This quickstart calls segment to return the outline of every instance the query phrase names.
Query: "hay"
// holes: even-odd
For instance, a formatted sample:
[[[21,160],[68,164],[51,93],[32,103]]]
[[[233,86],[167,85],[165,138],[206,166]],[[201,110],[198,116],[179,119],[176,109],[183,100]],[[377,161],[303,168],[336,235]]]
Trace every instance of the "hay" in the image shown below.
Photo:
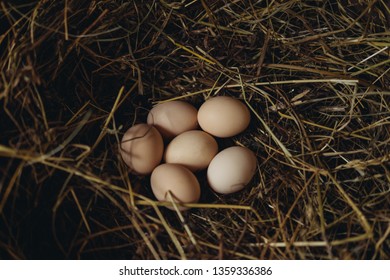
[[[385,1],[203,1],[81,1],[77,0],[51,1],[41,0],[26,4],[21,1],[0,1],[0,258],[25,259],[126,259],[388,259],[390,255],[390,174],[389,169],[390,77],[389,68],[390,8]],[[172,212],[153,200],[148,178],[130,176],[118,156],[118,143],[125,130],[134,123],[144,121],[148,110],[157,102],[182,99],[198,106],[210,95],[229,95],[242,99],[251,109],[253,118],[249,129],[231,141],[254,150],[258,158],[258,172],[250,185],[242,192],[227,196],[216,195],[206,188],[204,178],[201,202],[185,213]],[[221,147],[232,144],[221,140]]]

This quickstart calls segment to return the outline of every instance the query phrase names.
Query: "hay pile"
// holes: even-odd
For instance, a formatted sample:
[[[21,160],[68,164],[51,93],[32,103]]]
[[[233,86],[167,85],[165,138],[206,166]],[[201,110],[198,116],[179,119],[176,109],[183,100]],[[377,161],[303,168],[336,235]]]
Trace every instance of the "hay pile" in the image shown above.
[[[390,8],[385,0],[311,1],[225,1],[185,0],[123,1],[38,0],[34,1],[0,1],[0,258],[31,259],[43,258],[122,259],[387,259],[390,255],[390,145],[390,56]],[[153,200],[148,178],[130,176],[118,155],[118,143],[125,130],[135,122],[143,122],[152,105],[162,100],[184,99],[198,107],[209,95],[230,95],[245,101],[252,111],[252,120],[248,131],[234,138],[233,143],[251,148],[258,156],[258,172],[251,184],[242,192],[227,196],[216,195],[207,189],[204,181],[201,203],[185,213],[172,212]],[[221,147],[232,144],[220,141]]]

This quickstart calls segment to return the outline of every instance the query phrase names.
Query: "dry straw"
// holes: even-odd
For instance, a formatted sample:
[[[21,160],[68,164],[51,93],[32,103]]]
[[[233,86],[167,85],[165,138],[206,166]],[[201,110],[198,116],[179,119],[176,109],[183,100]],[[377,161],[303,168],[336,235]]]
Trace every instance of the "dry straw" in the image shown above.
[[[0,258],[27,259],[46,258],[129,259],[388,259],[390,255],[390,173],[389,169],[390,79],[390,8],[385,0],[364,1],[203,1],[84,1],[74,0],[54,1],[36,0],[25,4],[21,1],[0,1]],[[232,140],[235,144],[249,147],[258,156],[258,173],[243,192],[227,196],[213,194],[202,179],[202,203],[189,205],[192,209],[183,213],[166,209],[164,205],[170,204],[179,209],[174,202],[156,202],[151,192],[148,177],[131,176],[118,155],[118,144],[125,130],[134,123],[145,121],[148,109],[155,103],[183,99],[198,107],[207,97],[217,95],[231,95],[244,101],[253,113],[249,129]],[[220,140],[221,147],[233,144]]]

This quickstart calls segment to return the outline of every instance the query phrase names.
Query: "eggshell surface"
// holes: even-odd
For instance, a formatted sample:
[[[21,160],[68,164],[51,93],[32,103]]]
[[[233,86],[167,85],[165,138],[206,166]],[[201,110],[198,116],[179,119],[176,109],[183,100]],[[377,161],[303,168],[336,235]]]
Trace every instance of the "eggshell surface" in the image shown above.
[[[218,96],[210,99],[203,103],[198,112],[198,121],[201,128],[212,135],[222,138],[231,137],[243,132],[248,126],[250,122],[250,113],[247,107],[240,101],[234,98],[226,96]]]
[[[187,131],[175,137],[168,145],[165,151],[164,158],[165,162],[170,163],[181,164],[189,169],[194,172],[207,168],[209,164],[218,151],[218,145],[216,141],[212,136],[205,132],[200,130],[190,130],[192,131]]]
[[[255,156],[252,151],[244,147],[234,146],[223,150],[214,157],[209,166],[207,172],[207,179],[210,186],[215,192],[223,194],[230,194],[241,190],[250,182],[256,171],[257,161]]]
[[[164,139],[171,139],[180,134],[186,131],[193,130],[198,127],[197,113],[198,113],[197,109],[189,103],[182,101],[171,101],[169,102],[161,103],[152,108],[149,113],[147,117],[147,123],[155,126],[160,132]]]
[[[162,137],[156,128],[147,124],[137,124],[128,129],[123,136],[119,150],[122,158],[132,173],[143,175],[150,174],[153,170],[162,160],[164,145]]]
[[[200,195],[200,186],[198,181],[194,174],[188,169],[182,165],[165,163],[167,164],[162,164],[155,168],[151,175],[151,186],[154,196],[160,201],[170,201],[174,200],[175,202],[184,203],[194,203],[198,202]],[[186,210],[187,208],[179,205],[179,210]],[[167,206],[168,208],[173,210],[175,208],[172,206]],[[169,197],[169,190],[172,195],[172,199]]]

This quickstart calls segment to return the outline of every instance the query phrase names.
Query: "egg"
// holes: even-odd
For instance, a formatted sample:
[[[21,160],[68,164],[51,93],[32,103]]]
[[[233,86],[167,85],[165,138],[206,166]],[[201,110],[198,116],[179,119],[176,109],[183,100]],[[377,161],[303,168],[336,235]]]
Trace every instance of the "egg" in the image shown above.
[[[177,136],[170,142],[166,148],[165,152],[164,157],[165,162],[170,163],[181,164],[189,169],[194,172],[207,168],[210,162],[217,153],[218,151],[218,145],[216,141],[212,136],[205,132],[200,130],[190,130],[192,131],[187,131]]]
[[[250,182],[256,171],[257,161],[253,152],[247,148],[238,146],[233,146],[223,150],[214,157],[207,170],[207,180],[210,186],[215,192],[223,194],[230,194],[241,190]]]
[[[152,191],[158,201],[174,201],[180,203],[195,203],[199,201],[201,191],[199,183],[195,175],[188,169],[182,165],[165,163],[155,168],[151,175],[151,185]],[[188,208],[179,205],[179,211],[187,210]],[[174,206],[168,206],[166,207],[173,210]],[[170,190],[172,198],[168,195]]]
[[[198,121],[201,128],[212,135],[221,138],[232,137],[244,131],[248,126],[250,122],[250,113],[246,105],[245,105],[240,101],[234,98],[226,96],[219,96],[210,99],[203,103],[198,112]]]
[[[147,123],[155,126],[160,132],[164,139],[169,139],[169,140],[185,131],[197,129],[198,125],[197,114],[198,112],[196,108],[190,104],[186,102],[182,101],[171,101],[169,102],[161,103],[152,108],[149,113],[147,117]]]
[[[137,124],[128,129],[123,136],[119,150],[122,158],[132,173],[143,175],[150,174],[157,165],[161,162],[164,149],[164,145],[162,137],[156,128],[147,124]]]

